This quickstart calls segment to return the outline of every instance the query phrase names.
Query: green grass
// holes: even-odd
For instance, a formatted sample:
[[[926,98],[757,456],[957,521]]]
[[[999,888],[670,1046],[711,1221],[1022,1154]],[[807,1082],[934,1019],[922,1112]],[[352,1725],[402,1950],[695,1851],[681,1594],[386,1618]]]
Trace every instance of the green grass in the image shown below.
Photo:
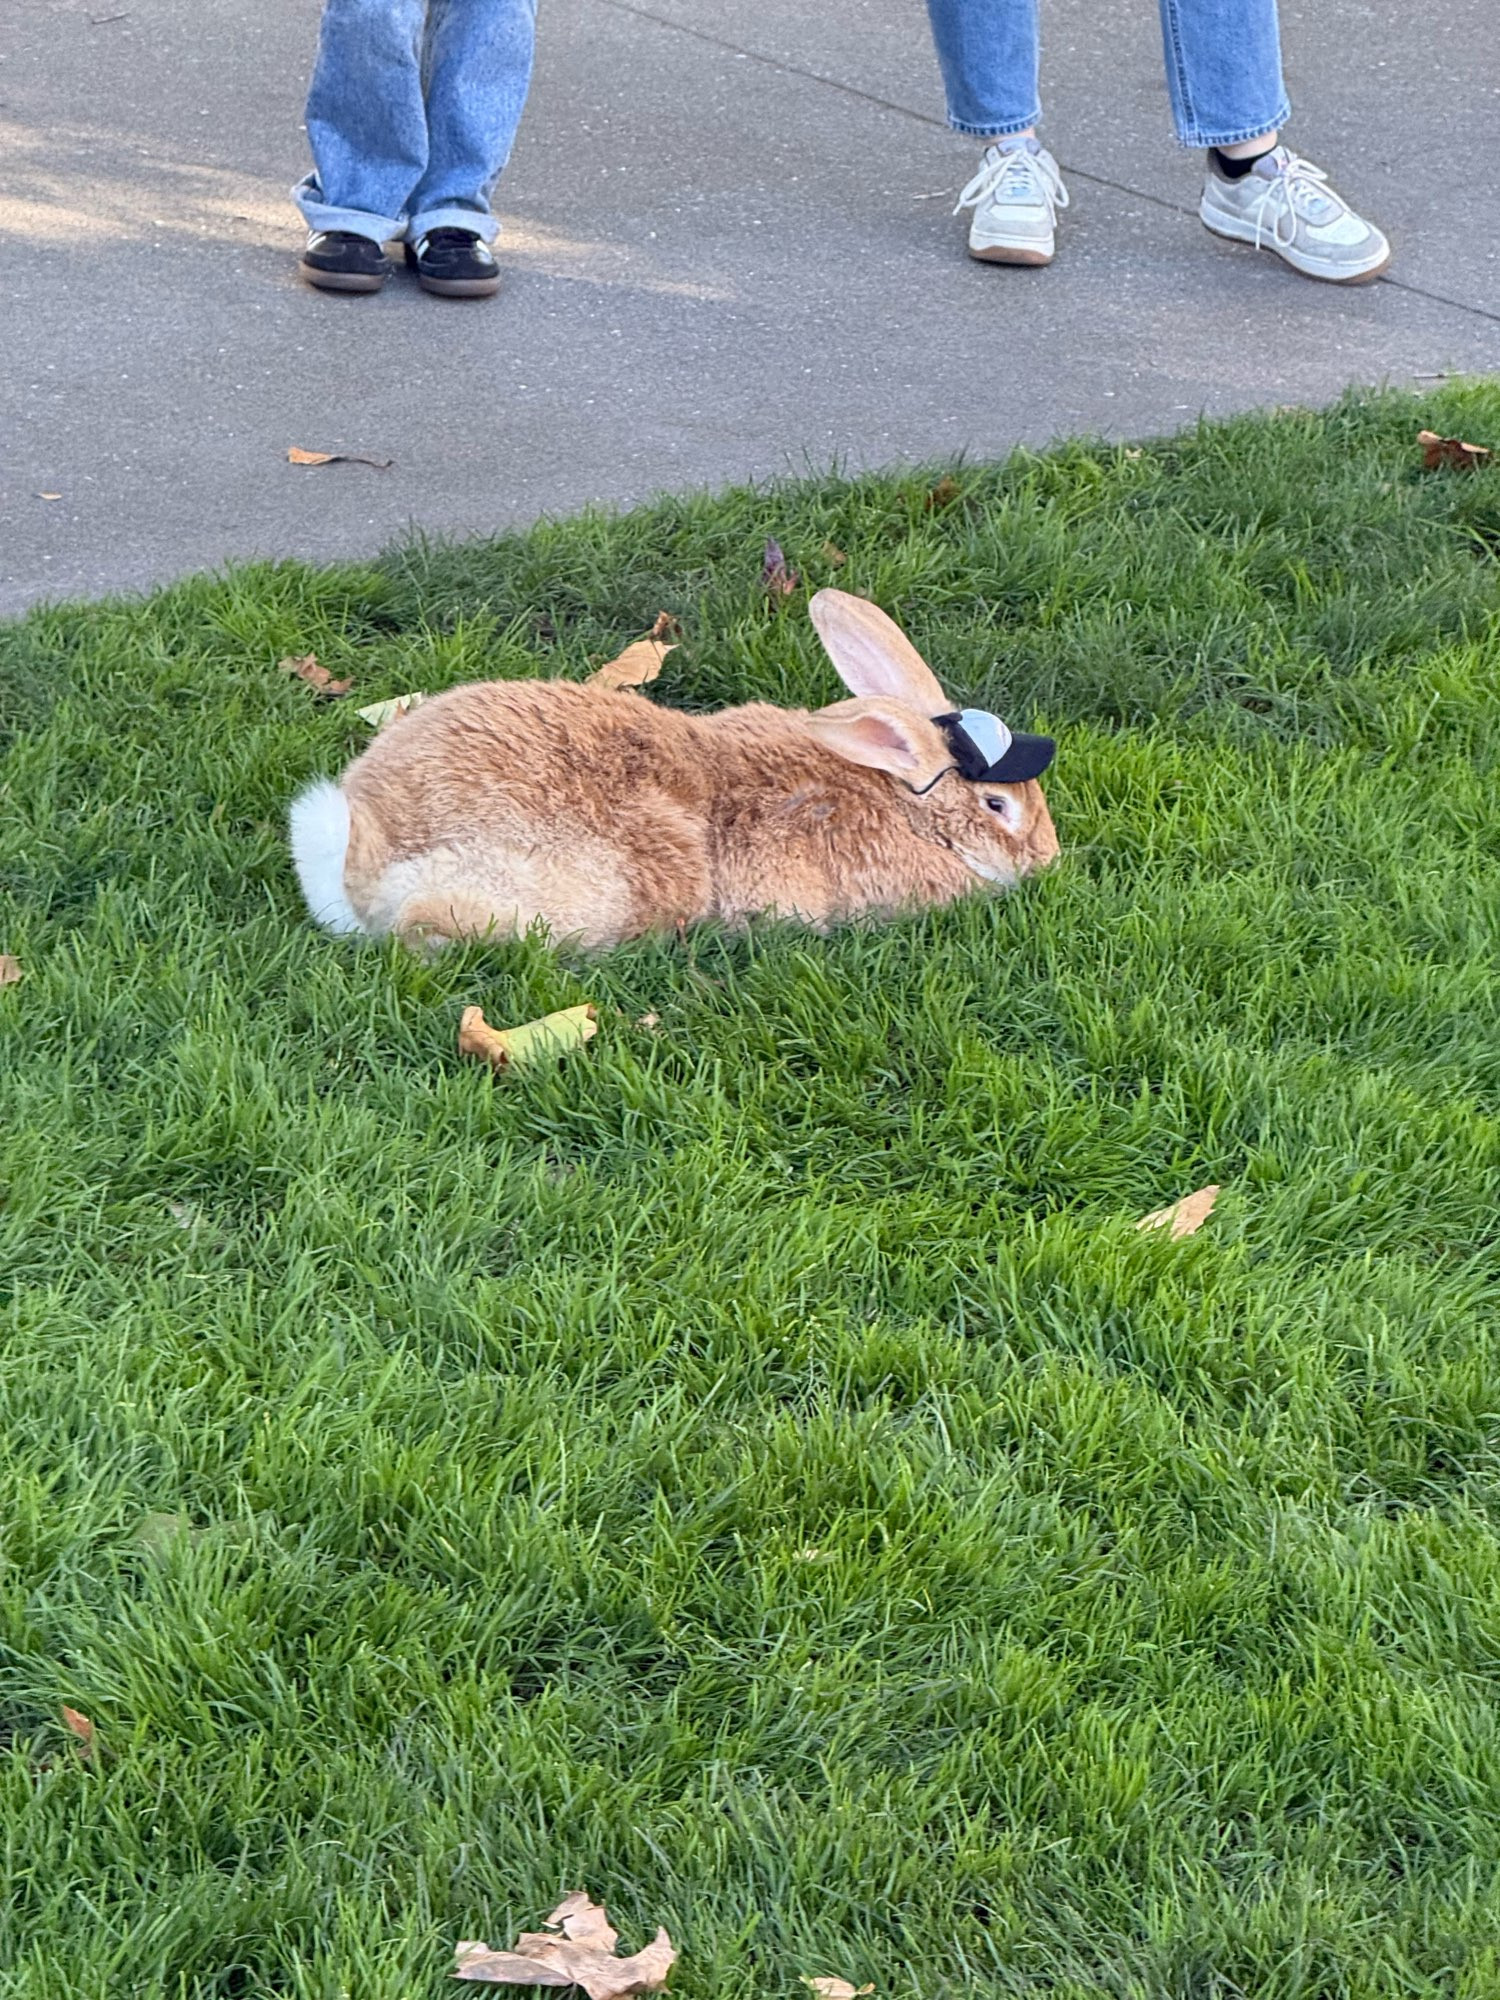
[[[1500,814],[1500,474],[1423,475],[1412,439],[1420,421],[1500,444],[1500,387],[1235,422],[1137,451],[1082,444],[956,472],[963,499],[929,512],[930,473],[688,499],[355,569],[256,568],[0,629],[0,942],[28,971],[0,1000],[0,1664],[5,1994],[400,2000],[442,1992],[458,1938],[506,1942],[575,1886],[606,1899],[631,1949],[663,1921],[682,1947],[682,2000],[793,2000],[803,1973],[875,1979],[882,2000],[1018,1995],[1061,2000],[1491,2000],[1500,1989]],[[1068,861],[1010,898],[823,939],[772,926],[560,962],[533,940],[424,962],[315,935],[303,918],[279,831],[289,793],[365,740],[348,702],[319,705],[274,664],[310,648],[368,698],[480,675],[576,674],[672,609],[689,629],[657,689],[667,702],[834,697],[799,601],[772,614],[757,592],[767,531],[814,584],[835,579],[896,609],[959,698],[988,698],[1061,737],[1050,793]],[[512,1021],[591,997],[603,1024],[586,1056],[501,1083],[453,1053],[461,1005]],[[1212,1179],[1226,1192],[1202,1235],[1173,1246],[1130,1220]],[[94,1718],[103,1755],[82,1762],[58,1721],[64,1702]]]

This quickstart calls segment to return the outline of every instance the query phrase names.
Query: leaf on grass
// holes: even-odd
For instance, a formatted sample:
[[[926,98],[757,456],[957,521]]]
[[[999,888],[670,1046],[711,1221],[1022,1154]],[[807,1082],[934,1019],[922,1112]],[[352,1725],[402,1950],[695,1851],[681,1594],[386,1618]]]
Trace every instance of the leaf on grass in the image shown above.
[[[458,1036],[458,1053],[489,1062],[496,1070],[561,1056],[586,1044],[597,1032],[596,1009],[586,1004],[552,1013],[532,1022],[508,1029],[496,1029],[486,1023],[482,1009],[474,1005],[463,1009]]]
[[[359,463],[378,469],[389,469],[394,461],[357,453],[325,452],[307,450],[301,447],[293,446],[288,448],[287,457],[289,463],[301,466],[319,466],[336,463]]]
[[[23,969],[19,961],[13,955],[0,953],[0,988],[18,983],[24,976]]]
[[[665,1929],[659,1928],[652,1943],[633,1956],[621,1957],[614,1950],[619,1938],[602,1908],[577,1891],[567,1897],[547,1919],[548,1931],[521,1934],[512,1951],[492,1951],[481,1941],[466,1941],[456,1946],[455,1979],[519,1985],[579,1986],[594,2000],[624,2000],[626,1996],[662,1989],[678,1954]]]
[[[928,493],[923,505],[927,511],[940,511],[951,505],[960,497],[961,489],[957,481],[950,476],[944,475]]]
[[[318,692],[332,697],[347,693],[353,685],[353,679],[334,680],[326,668],[319,663],[314,653],[303,656],[287,656],[279,662],[281,670],[297,678]]]
[[[60,1716],[65,1727],[77,1740],[79,1756],[88,1762],[95,1757],[97,1749],[95,1726],[86,1715],[65,1704],[60,1706]]]
[[[1443,469],[1472,470],[1492,457],[1490,449],[1452,437],[1445,437],[1427,430],[1418,432],[1418,441],[1423,448],[1425,470]]]
[[[845,1979],[834,1977],[804,1977],[800,1981],[825,2000],[862,2000],[862,1996],[872,1994],[875,1989],[872,1982],[856,1987]]]
[[[156,1556],[164,1555],[180,1541],[196,1539],[188,1515],[181,1512],[147,1512],[137,1525],[132,1538],[137,1546]]]
[[[654,1011],[648,1011],[637,1018],[637,1026],[647,1029],[656,1029],[660,1024],[660,1015]]]
[[[846,553],[830,540],[825,540],[822,546],[822,553],[826,561],[835,568],[843,566],[847,560]]]
[[[681,636],[680,623],[663,610],[658,615],[651,631],[647,636],[630,644],[616,657],[603,665],[587,677],[587,684],[616,689],[640,687],[654,680],[659,674],[666,655]]]
[[[767,596],[773,599],[792,595],[799,588],[800,576],[790,566],[778,541],[768,537],[765,544],[762,578],[762,586]]]
[[[1135,1224],[1138,1230],[1168,1228],[1172,1239],[1176,1239],[1195,1233],[1206,1222],[1214,1207],[1221,1188],[1216,1184],[1202,1188],[1170,1206],[1144,1216]]]
[[[378,731],[410,712],[427,698],[421,691],[414,691],[358,708],[354,713]]]

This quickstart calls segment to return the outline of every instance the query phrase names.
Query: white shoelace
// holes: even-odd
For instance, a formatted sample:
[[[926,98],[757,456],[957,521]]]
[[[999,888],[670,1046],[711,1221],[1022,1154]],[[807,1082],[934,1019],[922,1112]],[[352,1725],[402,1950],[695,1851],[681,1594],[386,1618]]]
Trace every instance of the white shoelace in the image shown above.
[[[961,192],[953,210],[955,216],[966,208],[976,208],[985,200],[1003,192],[1040,200],[1048,210],[1049,221],[1055,221],[1056,210],[1069,206],[1069,196],[1049,156],[1034,154],[1023,148],[1012,148],[985,159],[979,170]]]
[[[1287,151],[1279,161],[1273,177],[1258,176],[1264,185],[1254,209],[1255,247],[1259,250],[1268,219],[1272,244],[1284,248],[1294,245],[1299,218],[1321,226],[1351,212],[1347,203],[1328,185],[1326,174],[1310,162]],[[1309,212],[1317,205],[1325,205],[1331,212],[1320,217]],[[1282,227],[1284,221],[1290,224],[1289,234],[1283,237]]]

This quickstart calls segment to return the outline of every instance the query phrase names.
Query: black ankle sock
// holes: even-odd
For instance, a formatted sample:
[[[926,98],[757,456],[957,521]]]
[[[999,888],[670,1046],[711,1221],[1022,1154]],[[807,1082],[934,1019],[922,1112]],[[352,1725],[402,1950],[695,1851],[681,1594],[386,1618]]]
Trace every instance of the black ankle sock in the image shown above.
[[[1237,159],[1228,157],[1217,147],[1209,147],[1208,154],[1211,169],[1223,178],[1232,181],[1240,179],[1250,172],[1258,160],[1275,150],[1276,141],[1271,143],[1260,153],[1245,158]]]

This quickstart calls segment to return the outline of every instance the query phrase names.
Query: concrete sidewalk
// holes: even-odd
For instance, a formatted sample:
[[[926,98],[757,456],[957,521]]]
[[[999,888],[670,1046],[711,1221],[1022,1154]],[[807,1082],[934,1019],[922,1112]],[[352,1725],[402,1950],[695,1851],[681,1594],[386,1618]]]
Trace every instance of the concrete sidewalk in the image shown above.
[[[313,0],[10,0],[0,32],[0,608],[142,586],[237,556],[369,554],[409,530],[478,534],[594,500],[629,503],[664,488],[1006,447],[1081,430],[1140,435],[1251,405],[1328,400],[1346,384],[1500,368],[1500,52],[1491,0],[1395,10],[1355,0],[1295,0],[1283,10],[1296,140],[1397,242],[1391,277],[1349,293],[1299,280],[1269,256],[1216,243],[1195,220],[1200,167],[1172,145],[1150,0],[1057,0],[1046,14],[1047,137],[1068,169],[1073,196],[1057,265],[1038,273],[974,265],[949,210],[978,150],[946,132],[921,0],[543,0],[535,93],[503,191],[505,292],[488,305],[430,300],[402,277],[374,299],[316,295],[293,275],[302,229],[284,191],[305,165],[299,112],[317,24]],[[392,469],[289,467],[291,445],[391,457]]]

